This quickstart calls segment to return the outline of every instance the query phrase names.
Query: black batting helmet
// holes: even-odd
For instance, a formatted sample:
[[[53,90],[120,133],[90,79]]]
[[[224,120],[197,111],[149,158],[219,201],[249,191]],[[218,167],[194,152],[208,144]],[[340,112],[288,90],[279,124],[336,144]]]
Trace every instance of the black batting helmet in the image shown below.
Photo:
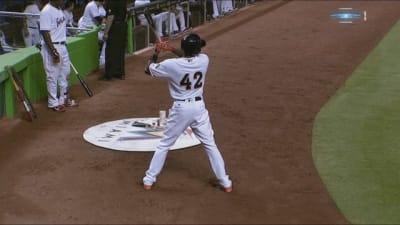
[[[184,52],[184,55],[189,57],[194,56],[200,53],[201,52],[201,48],[205,46],[206,45],[206,41],[202,39],[201,39],[199,35],[194,33],[190,33],[182,38],[181,43],[181,48]]]

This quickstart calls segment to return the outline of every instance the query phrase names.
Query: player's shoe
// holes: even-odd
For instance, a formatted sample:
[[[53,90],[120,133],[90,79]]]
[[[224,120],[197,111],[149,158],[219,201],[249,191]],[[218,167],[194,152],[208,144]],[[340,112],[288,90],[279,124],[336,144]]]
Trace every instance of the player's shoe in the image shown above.
[[[152,189],[152,185],[148,185],[144,184],[143,185],[144,190],[151,190]]]
[[[228,193],[232,192],[233,191],[233,187],[231,186],[229,187],[224,187],[224,191]]]
[[[80,105],[73,99],[67,99],[66,102],[65,106],[68,107],[76,107]]]
[[[56,112],[65,112],[66,111],[64,105],[58,105],[60,106],[52,107],[50,107],[48,108]]]

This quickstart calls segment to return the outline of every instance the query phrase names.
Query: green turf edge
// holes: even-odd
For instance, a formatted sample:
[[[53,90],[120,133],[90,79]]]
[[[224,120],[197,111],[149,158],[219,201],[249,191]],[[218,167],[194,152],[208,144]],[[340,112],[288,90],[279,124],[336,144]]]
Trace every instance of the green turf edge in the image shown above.
[[[317,169],[328,191],[345,217],[353,224],[400,224],[400,20],[354,72],[346,82],[322,109],[317,116],[313,127],[312,148],[313,158]]]

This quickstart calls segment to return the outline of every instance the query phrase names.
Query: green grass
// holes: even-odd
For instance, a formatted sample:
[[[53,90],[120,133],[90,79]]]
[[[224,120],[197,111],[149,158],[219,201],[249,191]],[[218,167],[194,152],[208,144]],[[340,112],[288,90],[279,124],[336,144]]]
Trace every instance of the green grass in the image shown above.
[[[400,224],[400,22],[398,22],[386,36],[355,71],[329,102],[322,108],[315,121],[313,133],[313,156],[316,166],[325,185],[339,208],[350,222],[356,224]]]

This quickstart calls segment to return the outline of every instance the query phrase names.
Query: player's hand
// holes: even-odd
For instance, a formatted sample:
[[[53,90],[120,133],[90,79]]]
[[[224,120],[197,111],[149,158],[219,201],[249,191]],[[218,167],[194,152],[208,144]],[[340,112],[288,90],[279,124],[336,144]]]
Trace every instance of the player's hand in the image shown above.
[[[53,62],[57,64],[61,62],[59,61],[61,61],[59,56],[57,55],[58,56],[53,56]]]
[[[158,58],[158,52],[154,52],[151,58],[150,59],[151,62],[153,63],[157,62]]]
[[[53,48],[52,53],[53,62],[57,64],[60,63],[61,59],[60,60],[60,56],[57,50],[55,48],[54,50]]]
[[[155,52],[159,53],[165,48],[163,47],[167,44],[164,42],[157,42],[156,46],[155,47]]]
[[[155,51],[159,53],[160,52],[163,50],[170,51],[172,51],[174,48],[166,43],[167,42],[159,42],[156,44],[156,48]]]
[[[174,47],[170,45],[166,44],[163,46],[163,49],[169,51],[173,51],[174,49]]]

